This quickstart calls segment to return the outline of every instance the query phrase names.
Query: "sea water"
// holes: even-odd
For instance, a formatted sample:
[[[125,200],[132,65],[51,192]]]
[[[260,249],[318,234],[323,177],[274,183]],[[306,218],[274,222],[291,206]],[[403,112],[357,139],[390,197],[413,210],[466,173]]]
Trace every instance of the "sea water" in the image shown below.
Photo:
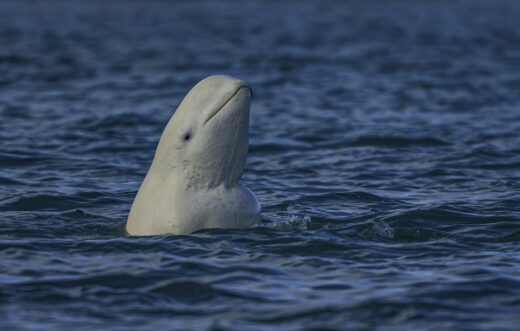
[[[520,3],[516,1],[104,1],[53,1],[1,1],[0,9],[0,329],[57,330],[169,330],[338,330],[353,329],[410,330],[467,329],[505,330],[517,328],[520,322]],[[184,236],[126,237],[124,226],[132,201],[149,167],[161,132],[184,95],[198,80],[213,74],[229,74],[248,81],[253,87],[249,154],[243,181],[257,196],[263,208],[261,225],[245,230],[210,229]]]

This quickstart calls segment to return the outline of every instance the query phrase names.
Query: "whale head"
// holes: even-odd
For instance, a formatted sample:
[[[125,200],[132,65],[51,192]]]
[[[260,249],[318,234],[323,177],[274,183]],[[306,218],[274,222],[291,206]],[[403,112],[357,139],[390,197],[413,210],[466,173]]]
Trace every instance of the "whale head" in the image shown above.
[[[155,172],[166,178],[173,176],[177,181],[181,179],[186,188],[212,188],[223,184],[227,187],[235,185],[241,178],[245,164],[248,147],[249,113],[252,88],[246,82],[227,76],[219,75],[209,77],[201,81],[190,90],[181,103],[168,123],[160,139],[151,168]]]

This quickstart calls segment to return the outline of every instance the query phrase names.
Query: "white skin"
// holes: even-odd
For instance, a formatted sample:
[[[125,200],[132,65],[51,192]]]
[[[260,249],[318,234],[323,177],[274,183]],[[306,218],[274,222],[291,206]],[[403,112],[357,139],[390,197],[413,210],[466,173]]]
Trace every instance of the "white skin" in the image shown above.
[[[249,111],[251,95],[251,88],[247,83],[227,76],[211,76],[198,83],[186,96],[168,123],[161,137],[151,166],[138,192],[130,211],[125,230],[132,235],[187,234],[205,228],[245,228],[259,221],[260,217],[260,206],[253,193],[239,182],[243,172],[248,148]]]

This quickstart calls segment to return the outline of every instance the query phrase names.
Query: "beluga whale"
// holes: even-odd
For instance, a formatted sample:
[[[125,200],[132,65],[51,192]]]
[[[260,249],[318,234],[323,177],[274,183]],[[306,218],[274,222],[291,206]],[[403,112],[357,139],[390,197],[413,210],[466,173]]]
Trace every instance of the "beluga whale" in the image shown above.
[[[204,79],[194,86],[184,98],[169,121],[161,136],[151,166],[138,191],[130,210],[126,225],[126,233],[138,236],[172,234],[181,235],[208,228],[227,228],[240,229],[249,227],[259,221],[261,208],[254,194],[240,182],[247,157],[250,103],[252,92],[250,85],[244,81],[222,75],[216,75]]]

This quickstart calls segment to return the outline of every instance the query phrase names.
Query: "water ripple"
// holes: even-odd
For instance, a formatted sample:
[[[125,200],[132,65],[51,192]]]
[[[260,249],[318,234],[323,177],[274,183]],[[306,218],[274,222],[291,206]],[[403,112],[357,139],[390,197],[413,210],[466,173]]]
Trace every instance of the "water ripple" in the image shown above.
[[[520,127],[518,66],[520,62],[519,4],[513,1],[400,2],[266,1],[126,1],[7,1],[0,2],[0,209],[0,293],[1,329],[227,330],[376,329],[513,329],[520,321],[520,232],[519,165]],[[251,117],[249,156],[243,180],[255,193],[263,206],[262,223],[245,230],[206,229],[187,236],[126,237],[124,226],[130,205],[149,166],[163,128],[188,89],[200,79],[211,74],[230,74],[249,81],[254,89]]]

